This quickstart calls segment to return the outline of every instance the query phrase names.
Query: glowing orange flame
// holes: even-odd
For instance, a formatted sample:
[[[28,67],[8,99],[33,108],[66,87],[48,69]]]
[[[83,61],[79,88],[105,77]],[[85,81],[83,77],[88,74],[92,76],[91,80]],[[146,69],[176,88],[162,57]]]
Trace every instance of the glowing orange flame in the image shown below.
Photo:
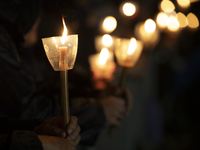
[[[67,39],[67,31],[68,33],[67,29],[64,19],[64,17],[62,17],[62,20],[64,28],[63,34],[61,38],[61,43],[64,44]]]

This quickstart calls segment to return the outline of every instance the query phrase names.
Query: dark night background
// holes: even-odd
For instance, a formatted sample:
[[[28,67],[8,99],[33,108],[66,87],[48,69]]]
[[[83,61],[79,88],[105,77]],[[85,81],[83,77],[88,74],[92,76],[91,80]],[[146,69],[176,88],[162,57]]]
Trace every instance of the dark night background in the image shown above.
[[[133,105],[130,114],[122,122],[121,126],[116,129],[115,135],[111,138],[107,135],[107,128],[102,132],[95,146],[87,149],[104,150],[200,150],[200,127],[199,119],[200,99],[200,39],[199,28],[195,29],[191,29],[186,27],[177,33],[169,32],[161,32],[158,44],[152,48],[145,48],[138,62],[135,67],[130,69],[127,78],[126,86],[130,90],[133,97]],[[159,0],[141,0],[133,1],[138,3],[139,7],[139,11],[135,17],[126,17],[119,14],[119,6],[123,0],[75,0],[71,1],[57,1],[55,8],[55,1],[49,1],[44,5],[45,9],[43,13],[40,29],[40,38],[51,36],[61,35],[63,28],[61,20],[61,13],[65,16],[65,20],[70,34],[78,33],[79,37],[78,53],[74,69],[70,71],[78,70],[80,65],[89,71],[88,56],[96,52],[94,45],[94,36],[103,34],[99,30],[100,21],[105,17],[110,15],[115,17],[118,22],[117,29],[110,35],[129,38],[134,35],[134,29],[137,23],[144,21],[149,18],[154,19],[159,10]],[[185,14],[192,12],[200,19],[200,2],[192,3],[188,10],[179,8],[176,1],[172,1],[176,7],[176,12],[181,12]],[[119,74],[122,68],[118,65],[113,83],[117,83]]]

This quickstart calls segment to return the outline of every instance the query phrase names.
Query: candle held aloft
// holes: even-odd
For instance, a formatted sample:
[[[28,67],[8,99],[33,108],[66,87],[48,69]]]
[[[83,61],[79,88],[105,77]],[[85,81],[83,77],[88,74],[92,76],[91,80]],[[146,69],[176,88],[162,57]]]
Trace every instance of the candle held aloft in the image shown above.
[[[112,76],[113,60],[113,53],[108,51],[108,49],[107,48],[103,48],[101,52],[96,54],[92,55],[89,56],[89,61],[91,68],[91,69],[95,75],[96,76],[99,78],[110,78]]]
[[[69,122],[70,118],[69,107],[68,88],[68,70],[73,68],[75,61],[77,53],[78,41],[78,35],[73,35],[67,36],[67,29],[65,25],[64,19],[63,17],[63,21],[64,29],[63,36],[44,38],[42,40],[45,51],[48,59],[50,63],[55,71],[60,71],[61,85],[61,104],[63,121],[63,126],[66,127]]]
[[[117,61],[120,66],[127,67],[133,67],[136,63],[139,58],[140,55],[142,51],[143,46],[142,43],[134,38],[129,39],[121,38],[123,39],[118,38],[117,40],[116,38],[116,46],[115,53]]]

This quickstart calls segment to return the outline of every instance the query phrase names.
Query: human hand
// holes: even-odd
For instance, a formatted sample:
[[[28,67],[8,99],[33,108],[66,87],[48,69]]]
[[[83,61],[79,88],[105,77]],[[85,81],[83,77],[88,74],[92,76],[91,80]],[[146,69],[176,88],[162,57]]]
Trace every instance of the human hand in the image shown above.
[[[131,109],[132,105],[132,96],[129,90],[130,89],[124,88],[119,88],[119,87],[115,89],[115,93],[114,94],[124,99],[125,103],[125,108],[126,106],[125,111],[125,115],[128,115]]]
[[[62,118],[61,116],[57,117],[54,117],[44,122],[35,128],[35,132],[39,135],[46,135],[57,136],[63,138],[67,138],[69,140],[73,141],[75,145],[79,145],[78,144],[81,138],[79,134],[80,130],[79,124],[78,126],[77,123],[77,118],[75,116],[71,116],[68,125],[65,127],[63,127]]]
[[[120,98],[121,97],[112,96],[108,96],[108,97],[101,99],[100,102],[104,110],[104,111],[106,118],[106,122],[111,125],[118,126],[120,125],[120,121],[126,114],[126,108],[124,99]]]
[[[76,150],[76,144],[74,144],[74,142],[65,138],[58,137],[54,136],[38,135],[38,137],[40,140],[42,144],[44,150]]]

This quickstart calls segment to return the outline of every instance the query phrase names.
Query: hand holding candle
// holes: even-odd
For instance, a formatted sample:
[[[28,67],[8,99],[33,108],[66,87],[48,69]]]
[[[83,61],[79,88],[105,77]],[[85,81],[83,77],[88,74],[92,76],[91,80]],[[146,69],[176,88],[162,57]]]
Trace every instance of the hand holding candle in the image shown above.
[[[63,18],[64,31],[62,37],[59,36],[55,37],[43,38],[42,40],[45,51],[49,61],[55,71],[60,71],[61,77],[61,104],[62,108],[63,124],[65,127],[68,123],[70,118],[69,109],[68,89],[68,70],[73,68],[75,61],[77,53],[78,37],[78,35],[73,35],[67,36],[67,29]]]
[[[119,84],[120,89],[121,87],[120,93],[118,93],[118,96],[121,96],[125,94],[126,92],[124,89],[126,79],[127,71],[128,73],[128,68],[130,68],[134,66],[138,60],[140,55],[141,55],[142,50],[143,46],[141,42],[136,40],[135,38],[127,39],[123,39],[117,38],[116,41],[115,53],[118,64],[123,67],[123,68],[120,79]],[[130,110],[130,98],[127,98],[125,104],[126,102],[127,110]],[[114,126],[111,126],[109,131],[110,135],[113,135],[114,133]]]

